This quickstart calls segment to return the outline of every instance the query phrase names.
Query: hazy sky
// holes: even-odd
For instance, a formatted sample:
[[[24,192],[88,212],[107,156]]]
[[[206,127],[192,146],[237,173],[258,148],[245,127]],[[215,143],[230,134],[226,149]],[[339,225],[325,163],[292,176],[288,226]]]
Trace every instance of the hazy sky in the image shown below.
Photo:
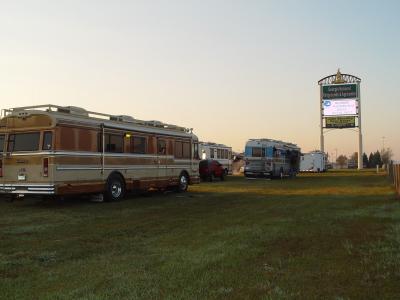
[[[247,138],[275,138],[297,143],[305,151],[319,148],[319,92],[317,80],[333,73],[340,67],[342,72],[353,74],[361,78],[364,148],[368,154],[382,147],[382,136],[385,136],[385,145],[393,149],[396,159],[400,159],[399,117],[400,23],[400,1],[140,1],[0,1],[0,108],[47,103],[81,106],[90,110],[115,114],[128,114],[140,119],[159,120],[193,128],[201,140],[229,144],[236,150],[243,150]],[[326,135],[326,151],[348,154],[358,150],[357,132],[350,130],[335,130]]]

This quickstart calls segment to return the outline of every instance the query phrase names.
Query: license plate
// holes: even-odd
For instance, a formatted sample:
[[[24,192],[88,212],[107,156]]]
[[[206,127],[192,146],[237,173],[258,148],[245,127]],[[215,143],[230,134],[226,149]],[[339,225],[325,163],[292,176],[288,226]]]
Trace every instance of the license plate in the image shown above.
[[[23,181],[26,180],[26,175],[24,174],[20,174],[19,176],[18,174],[18,179],[19,181]]]

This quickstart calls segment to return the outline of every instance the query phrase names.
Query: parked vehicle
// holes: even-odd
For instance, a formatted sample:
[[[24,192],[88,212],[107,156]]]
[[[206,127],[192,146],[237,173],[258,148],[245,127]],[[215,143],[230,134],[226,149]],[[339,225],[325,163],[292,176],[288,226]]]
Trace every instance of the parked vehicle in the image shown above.
[[[222,144],[218,144],[209,142],[199,142],[199,151],[200,159],[211,159],[218,160],[223,166],[225,173],[225,175],[230,174],[232,174],[232,148],[228,146]]]
[[[223,166],[222,165],[222,164],[215,160],[207,159],[205,160],[201,160],[199,164],[199,172],[201,179],[205,180],[212,181],[216,178],[220,178],[220,180],[224,180],[225,175],[225,171]]]
[[[300,163],[300,171],[303,172],[325,172],[327,169],[327,158],[325,153],[321,151],[310,151],[312,152],[302,154],[301,156]]]
[[[247,141],[245,148],[245,164],[244,173],[246,177],[262,177],[275,178],[277,177],[282,178],[286,176],[294,177],[299,172],[300,152],[300,148],[294,144],[271,139],[251,139]]]
[[[126,191],[138,189],[161,188],[173,187],[181,191],[186,191],[188,184],[199,183],[198,162],[198,140],[191,130],[179,126],[153,121],[141,121],[128,116],[118,116],[92,112],[76,107],[64,107],[52,105],[43,105],[4,110],[4,116],[0,121],[0,193],[15,195],[35,194],[40,195],[61,195],[91,193],[103,193],[108,200],[117,200],[123,197]]]

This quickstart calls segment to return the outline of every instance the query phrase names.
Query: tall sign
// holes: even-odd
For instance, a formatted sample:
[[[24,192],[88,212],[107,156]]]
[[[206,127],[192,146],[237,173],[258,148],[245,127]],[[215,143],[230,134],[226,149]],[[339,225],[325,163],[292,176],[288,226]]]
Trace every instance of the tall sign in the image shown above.
[[[358,169],[363,169],[363,163],[362,157],[363,151],[362,141],[361,120],[361,109],[360,86],[361,79],[355,76],[347,74],[341,74],[339,69],[337,73],[326,77],[318,81],[320,88],[320,120],[321,134],[320,139],[321,147],[321,151],[324,152],[324,130],[354,128],[358,128],[359,143],[358,156]]]

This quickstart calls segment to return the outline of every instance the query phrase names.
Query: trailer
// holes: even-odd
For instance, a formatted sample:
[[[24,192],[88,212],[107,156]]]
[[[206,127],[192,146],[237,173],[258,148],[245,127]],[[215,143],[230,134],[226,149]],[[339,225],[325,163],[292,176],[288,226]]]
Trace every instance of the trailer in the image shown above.
[[[321,151],[310,151],[312,152],[302,154],[301,156],[300,163],[300,172],[325,172],[327,169],[327,158],[325,153]]]

